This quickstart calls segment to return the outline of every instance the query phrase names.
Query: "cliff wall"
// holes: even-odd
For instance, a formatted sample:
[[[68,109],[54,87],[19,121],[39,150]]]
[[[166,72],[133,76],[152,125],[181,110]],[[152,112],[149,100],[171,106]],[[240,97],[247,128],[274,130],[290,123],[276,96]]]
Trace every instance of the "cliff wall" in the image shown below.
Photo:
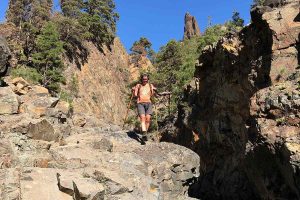
[[[254,7],[251,11],[252,23],[237,34],[229,34],[217,43],[204,49],[199,59],[199,65],[196,66],[195,79],[191,84],[193,88],[186,92],[186,101],[180,105],[179,115],[176,122],[177,130],[163,135],[162,140],[171,141],[188,147],[199,153],[201,160],[201,175],[197,183],[190,191],[193,196],[204,199],[300,199],[300,193],[300,111],[300,92],[299,88],[300,70],[299,42],[300,38],[299,1],[291,0],[287,1],[265,1],[263,5]]]

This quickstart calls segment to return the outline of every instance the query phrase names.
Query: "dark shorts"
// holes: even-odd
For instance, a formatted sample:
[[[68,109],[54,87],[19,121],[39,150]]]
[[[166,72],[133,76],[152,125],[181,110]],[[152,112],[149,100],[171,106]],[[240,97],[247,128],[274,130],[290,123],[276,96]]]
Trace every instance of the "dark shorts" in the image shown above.
[[[147,115],[151,115],[153,111],[152,110],[152,103],[137,103],[138,114],[140,115],[143,114]]]

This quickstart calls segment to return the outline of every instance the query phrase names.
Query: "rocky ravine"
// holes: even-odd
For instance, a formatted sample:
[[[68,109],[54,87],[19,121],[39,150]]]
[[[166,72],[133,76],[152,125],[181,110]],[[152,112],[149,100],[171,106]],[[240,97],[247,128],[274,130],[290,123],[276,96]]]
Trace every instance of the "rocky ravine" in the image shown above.
[[[163,135],[163,140],[181,144],[193,149],[201,156],[201,175],[197,183],[190,191],[193,196],[206,199],[300,199],[300,54],[300,35],[299,0],[275,1],[265,0],[263,6],[257,6],[251,10],[252,23],[237,34],[229,34],[216,44],[205,49],[199,59],[200,64],[196,67],[195,80],[192,84],[194,89],[187,91],[186,102],[180,106],[179,118],[176,123],[178,129],[175,133],[169,132]]]
[[[43,87],[30,85],[21,78],[10,79],[6,77],[7,87],[0,87],[0,196],[0,200],[56,200],[73,199],[77,200],[126,199],[130,200],[137,199],[190,199],[187,194],[188,186],[193,183],[199,172],[199,157],[189,149],[173,144],[148,142],[143,146],[133,138],[135,134],[123,131],[118,127],[95,118],[82,118],[81,115],[71,113],[69,104],[56,98],[50,96],[47,90]]]

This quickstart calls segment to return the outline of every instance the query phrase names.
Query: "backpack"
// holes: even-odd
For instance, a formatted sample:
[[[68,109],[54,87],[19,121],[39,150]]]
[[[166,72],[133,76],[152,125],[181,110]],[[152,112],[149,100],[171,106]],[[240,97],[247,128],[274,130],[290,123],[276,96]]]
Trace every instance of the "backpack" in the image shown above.
[[[152,87],[154,86],[150,83],[146,83],[149,84],[150,88],[151,96],[152,97],[154,92]],[[137,96],[139,96],[140,89],[142,85],[140,84],[139,83],[138,89]]]
[[[152,103],[155,103],[156,101],[156,99],[154,95],[152,94],[154,94],[153,85],[150,83],[146,83],[149,84],[150,88],[151,95],[150,99]],[[140,89],[142,85],[140,84],[139,83],[138,88],[137,96],[139,96]]]

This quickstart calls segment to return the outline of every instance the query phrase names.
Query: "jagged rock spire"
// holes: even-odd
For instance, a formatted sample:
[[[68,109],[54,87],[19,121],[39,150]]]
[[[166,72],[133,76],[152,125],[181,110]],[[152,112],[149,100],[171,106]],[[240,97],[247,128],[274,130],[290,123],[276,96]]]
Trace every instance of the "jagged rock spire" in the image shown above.
[[[200,29],[196,20],[194,16],[193,16],[188,13],[185,14],[185,18],[184,22],[185,20],[184,35],[184,39],[189,39],[194,36],[199,36],[201,35],[200,30]]]

